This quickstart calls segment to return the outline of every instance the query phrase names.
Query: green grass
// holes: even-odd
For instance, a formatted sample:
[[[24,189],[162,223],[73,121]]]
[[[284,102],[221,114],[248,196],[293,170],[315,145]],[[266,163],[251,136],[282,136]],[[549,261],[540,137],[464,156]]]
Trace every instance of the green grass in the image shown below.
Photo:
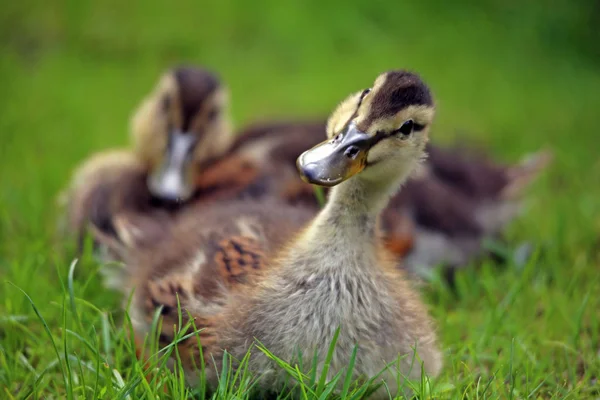
[[[527,213],[508,229],[508,251],[527,241],[533,245],[533,256],[525,262],[499,266],[489,259],[458,272],[455,290],[434,278],[423,290],[437,323],[446,359],[442,377],[416,391],[426,398],[429,389],[442,398],[597,398],[600,394],[600,253],[600,163],[598,156],[599,63],[594,56],[598,38],[590,23],[598,15],[591,2],[574,5],[563,0],[549,7],[491,0],[482,3],[425,1],[389,2],[266,1],[261,4],[229,0],[202,4],[188,0],[169,7],[166,3],[109,1],[4,2],[0,7],[0,389],[0,398],[183,398],[191,392],[202,398],[203,385],[192,390],[183,384],[181,370],[167,371],[163,360],[175,350],[172,346],[146,364],[136,359],[117,295],[101,289],[98,264],[85,257],[69,275],[72,257],[53,236],[56,218],[55,197],[76,164],[94,151],[127,144],[129,114],[165,67],[183,61],[207,65],[219,71],[233,93],[233,114],[238,124],[265,118],[324,116],[349,92],[367,86],[380,71],[404,66],[419,71],[434,89],[439,109],[433,137],[440,144],[466,138],[487,145],[499,160],[514,161],[523,153],[547,146],[557,155],[553,167],[532,189]],[[223,383],[217,396],[246,398],[249,378],[243,371],[237,376],[241,389]],[[328,386],[318,380],[315,387],[306,382],[298,397],[312,398],[316,388],[321,396]],[[144,380],[146,370],[159,368],[152,381]]]

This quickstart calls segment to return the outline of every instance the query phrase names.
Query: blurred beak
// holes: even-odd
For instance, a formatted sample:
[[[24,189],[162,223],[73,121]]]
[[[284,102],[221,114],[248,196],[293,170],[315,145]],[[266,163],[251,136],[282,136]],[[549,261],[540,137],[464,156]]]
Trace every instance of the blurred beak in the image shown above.
[[[335,139],[326,141],[304,152],[297,160],[297,167],[303,180],[309,183],[329,187],[334,186],[344,181],[363,170],[365,168],[368,152],[371,146],[372,138],[367,134],[357,129],[356,124],[352,123],[347,125],[340,135]]]
[[[148,181],[150,192],[156,197],[163,200],[172,201],[186,201],[192,196],[194,192],[192,164],[192,156],[194,148],[196,144],[196,139],[193,134],[174,131],[170,135],[166,153],[162,163],[150,174]]]

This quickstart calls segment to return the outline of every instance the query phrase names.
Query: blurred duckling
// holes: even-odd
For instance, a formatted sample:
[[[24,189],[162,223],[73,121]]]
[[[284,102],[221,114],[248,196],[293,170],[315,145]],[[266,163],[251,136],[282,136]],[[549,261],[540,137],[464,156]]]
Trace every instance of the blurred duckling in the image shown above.
[[[301,154],[296,163],[303,179],[308,183],[332,188],[325,206],[315,215],[306,209],[280,203],[244,201],[220,202],[181,211],[169,235],[154,247],[132,249],[127,264],[129,278],[122,289],[126,292],[134,288],[130,314],[139,344],[150,333],[153,317],[158,309],[163,320],[159,339],[164,344],[171,343],[179,325],[192,323],[200,332],[201,348],[195,335],[178,343],[178,354],[190,385],[197,382],[201,353],[205,358],[209,383],[217,384],[217,372],[224,349],[240,361],[256,339],[281,359],[296,365],[310,366],[316,353],[317,374],[323,369],[329,346],[336,330],[341,328],[328,374],[329,379],[347,369],[356,345],[357,356],[352,379],[366,379],[389,367],[379,378],[393,395],[400,391],[398,375],[420,380],[423,371],[432,378],[440,372],[442,360],[432,323],[424,305],[396,266],[395,257],[387,251],[382,240],[378,219],[390,199],[424,158],[429,129],[434,115],[433,99],[427,86],[417,75],[404,71],[392,71],[379,76],[372,87],[349,96],[333,113],[327,125],[327,140]],[[264,390],[278,390],[285,379],[285,372],[264,354],[256,349],[249,358],[249,367],[260,379],[257,384]],[[388,397],[383,387],[374,397]],[[300,354],[306,357],[301,364],[297,358]]]
[[[103,152],[92,156],[76,169],[68,189],[61,195],[66,211],[66,230],[76,235],[81,243],[90,226],[95,234],[105,238],[114,237],[115,231],[111,221],[118,215],[146,215],[162,224],[170,217],[171,211],[178,207],[177,203],[189,201],[197,189],[196,181],[205,167],[211,165],[230,149],[233,138],[227,106],[228,94],[216,75],[203,69],[186,67],[180,67],[169,71],[163,75],[152,93],[143,101],[134,114],[131,121],[131,131],[134,151],[122,149]]]

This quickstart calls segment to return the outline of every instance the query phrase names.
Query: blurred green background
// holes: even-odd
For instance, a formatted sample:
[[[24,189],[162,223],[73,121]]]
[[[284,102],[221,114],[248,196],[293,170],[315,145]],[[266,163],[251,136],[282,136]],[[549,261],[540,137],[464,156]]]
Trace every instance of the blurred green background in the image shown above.
[[[420,72],[433,88],[439,108],[434,140],[444,141],[461,129],[489,145],[495,153],[512,160],[519,154],[546,145],[559,150],[559,162],[569,169],[579,162],[598,173],[594,130],[600,94],[600,32],[593,28],[600,19],[600,5],[593,1],[528,4],[516,1],[447,2],[439,1],[325,1],[274,1],[250,2],[226,0],[217,2],[182,1],[175,3],[151,1],[27,1],[3,2],[0,23],[2,93],[0,107],[2,209],[15,224],[27,218],[24,229],[42,221],[55,192],[64,184],[73,165],[94,150],[127,144],[129,115],[163,70],[177,63],[199,63],[218,71],[231,90],[233,114],[238,125],[258,118],[294,116],[325,116],[345,94],[369,84],[378,73],[389,68],[409,68]]]
[[[251,121],[272,118],[324,117],[346,94],[369,85],[377,74],[391,68],[408,68],[419,72],[430,85],[438,103],[438,115],[432,137],[438,143],[474,142],[486,145],[496,160],[515,161],[524,153],[548,146],[557,156],[550,171],[531,192],[529,212],[509,229],[513,243],[529,238],[547,254],[527,279],[542,278],[542,293],[528,282],[516,304],[521,312],[503,334],[503,340],[533,331],[556,341],[571,340],[570,317],[582,305],[585,292],[597,297],[600,235],[600,165],[598,135],[600,95],[600,1],[525,2],[521,1],[319,1],[129,1],[13,1],[0,4],[0,237],[1,314],[31,314],[28,304],[17,290],[3,281],[13,282],[45,304],[62,298],[60,281],[68,267],[51,238],[55,221],[55,195],[67,182],[72,168],[92,152],[128,144],[129,115],[165,69],[177,63],[203,64],[218,72],[232,91],[232,111],[238,128]],[[446,347],[454,350],[467,331],[476,330],[488,311],[498,304],[517,275],[493,276],[487,289],[466,285],[471,297],[444,301],[435,289],[430,295]],[[544,303],[556,302],[558,311],[532,328],[533,307],[541,297]],[[575,353],[591,364],[598,349],[597,335],[581,347],[572,343]],[[86,296],[101,308],[116,305],[115,298],[106,301],[95,280]],[[598,324],[597,299],[582,310],[582,318],[591,315]],[[548,362],[548,369],[569,365],[574,360],[566,354],[563,360]],[[44,306],[50,322],[61,314],[54,306]],[[556,354],[536,347],[538,357],[553,360]],[[13,338],[16,349],[29,339]],[[5,387],[14,388],[14,381],[5,380]],[[482,293],[488,293],[488,301],[481,301]]]

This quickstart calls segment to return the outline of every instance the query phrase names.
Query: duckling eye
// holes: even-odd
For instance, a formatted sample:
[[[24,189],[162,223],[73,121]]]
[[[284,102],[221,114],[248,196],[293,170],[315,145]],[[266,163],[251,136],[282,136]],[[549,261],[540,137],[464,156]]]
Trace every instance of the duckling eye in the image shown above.
[[[395,133],[399,133],[405,136],[407,136],[411,134],[413,130],[414,126],[414,124],[413,120],[408,120],[403,123],[401,127],[395,131],[393,132]]]
[[[358,147],[355,146],[351,146],[347,148],[344,153],[348,158],[353,159],[356,157],[360,150]]]

